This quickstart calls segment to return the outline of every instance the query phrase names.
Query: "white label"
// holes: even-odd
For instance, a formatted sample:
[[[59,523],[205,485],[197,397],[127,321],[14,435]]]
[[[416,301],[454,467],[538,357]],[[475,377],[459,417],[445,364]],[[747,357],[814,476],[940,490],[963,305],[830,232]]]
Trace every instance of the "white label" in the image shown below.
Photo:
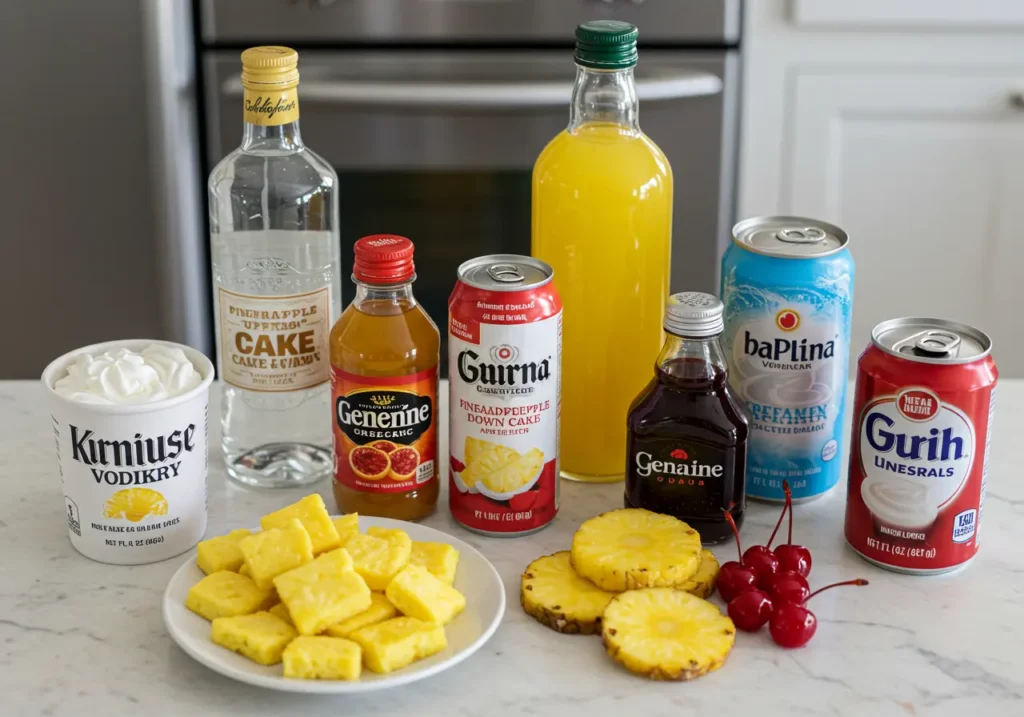
[[[294,391],[314,387],[329,380],[328,340],[330,329],[330,289],[326,287],[309,293],[287,296],[261,296],[242,294],[219,288],[220,363],[222,379],[231,385],[248,390],[274,392]]]

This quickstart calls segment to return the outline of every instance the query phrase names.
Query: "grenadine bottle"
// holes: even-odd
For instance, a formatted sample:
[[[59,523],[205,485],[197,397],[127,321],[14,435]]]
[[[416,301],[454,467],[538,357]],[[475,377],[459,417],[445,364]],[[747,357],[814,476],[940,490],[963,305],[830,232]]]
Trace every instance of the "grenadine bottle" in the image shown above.
[[[628,440],[625,491],[625,505],[676,516],[698,530],[703,544],[719,543],[733,535],[722,511],[731,507],[736,524],[741,524],[745,508],[745,477],[748,429],[747,412],[727,383],[727,363],[719,342],[723,327],[723,304],[717,297],[697,291],[672,294],[667,304],[664,322],[667,337],[656,364],[655,376],[632,402],[627,419]]]

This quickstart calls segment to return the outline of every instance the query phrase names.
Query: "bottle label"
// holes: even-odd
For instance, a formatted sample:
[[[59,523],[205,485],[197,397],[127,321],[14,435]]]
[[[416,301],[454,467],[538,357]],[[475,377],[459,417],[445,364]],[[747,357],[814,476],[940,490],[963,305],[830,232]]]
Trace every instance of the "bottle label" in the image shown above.
[[[255,296],[218,288],[221,378],[230,385],[251,391],[284,392],[306,389],[325,383],[329,377],[329,357],[327,349],[330,326],[330,289],[325,287],[312,292],[286,296]]]
[[[262,126],[277,126],[297,121],[299,117],[297,91],[296,87],[272,90],[244,88],[244,121],[251,124]]]
[[[636,506],[658,512],[674,515],[682,519],[718,519],[721,515],[726,479],[731,481],[733,466],[727,449],[690,440],[668,437],[634,437],[630,439],[627,473],[627,479],[637,497]]]
[[[436,425],[438,378],[436,366],[414,374],[394,377],[362,376],[331,367],[334,448],[335,452],[335,481],[358,491],[377,493],[401,493],[417,490],[436,478],[437,434]]]

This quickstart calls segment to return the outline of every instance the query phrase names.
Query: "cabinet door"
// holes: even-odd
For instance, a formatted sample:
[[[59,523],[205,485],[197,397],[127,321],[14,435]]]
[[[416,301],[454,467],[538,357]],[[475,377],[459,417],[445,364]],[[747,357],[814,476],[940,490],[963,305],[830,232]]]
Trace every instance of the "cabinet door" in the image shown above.
[[[908,315],[946,317],[976,325],[993,336],[997,361],[1004,377],[1024,377],[1024,110],[1012,100],[1016,92],[1024,92],[1024,68],[988,69],[961,71],[938,68],[918,73],[880,72],[797,71],[792,80],[783,152],[780,205],[787,210],[833,221],[848,231],[857,268],[853,331],[853,355],[867,343],[871,327],[884,318]]]

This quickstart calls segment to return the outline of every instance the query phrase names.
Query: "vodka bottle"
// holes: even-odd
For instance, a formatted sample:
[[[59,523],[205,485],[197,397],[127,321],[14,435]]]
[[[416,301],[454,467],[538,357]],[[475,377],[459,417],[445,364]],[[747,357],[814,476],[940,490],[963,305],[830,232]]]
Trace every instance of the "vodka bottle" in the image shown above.
[[[341,309],[337,176],[330,164],[304,146],[299,129],[297,52],[286,47],[256,47],[242,52],[243,134],[241,146],[223,159],[212,172],[208,183],[216,338],[219,374],[222,380],[221,418],[222,446],[228,475],[244,484],[262,487],[282,487],[308,484],[332,473],[328,334]]]

